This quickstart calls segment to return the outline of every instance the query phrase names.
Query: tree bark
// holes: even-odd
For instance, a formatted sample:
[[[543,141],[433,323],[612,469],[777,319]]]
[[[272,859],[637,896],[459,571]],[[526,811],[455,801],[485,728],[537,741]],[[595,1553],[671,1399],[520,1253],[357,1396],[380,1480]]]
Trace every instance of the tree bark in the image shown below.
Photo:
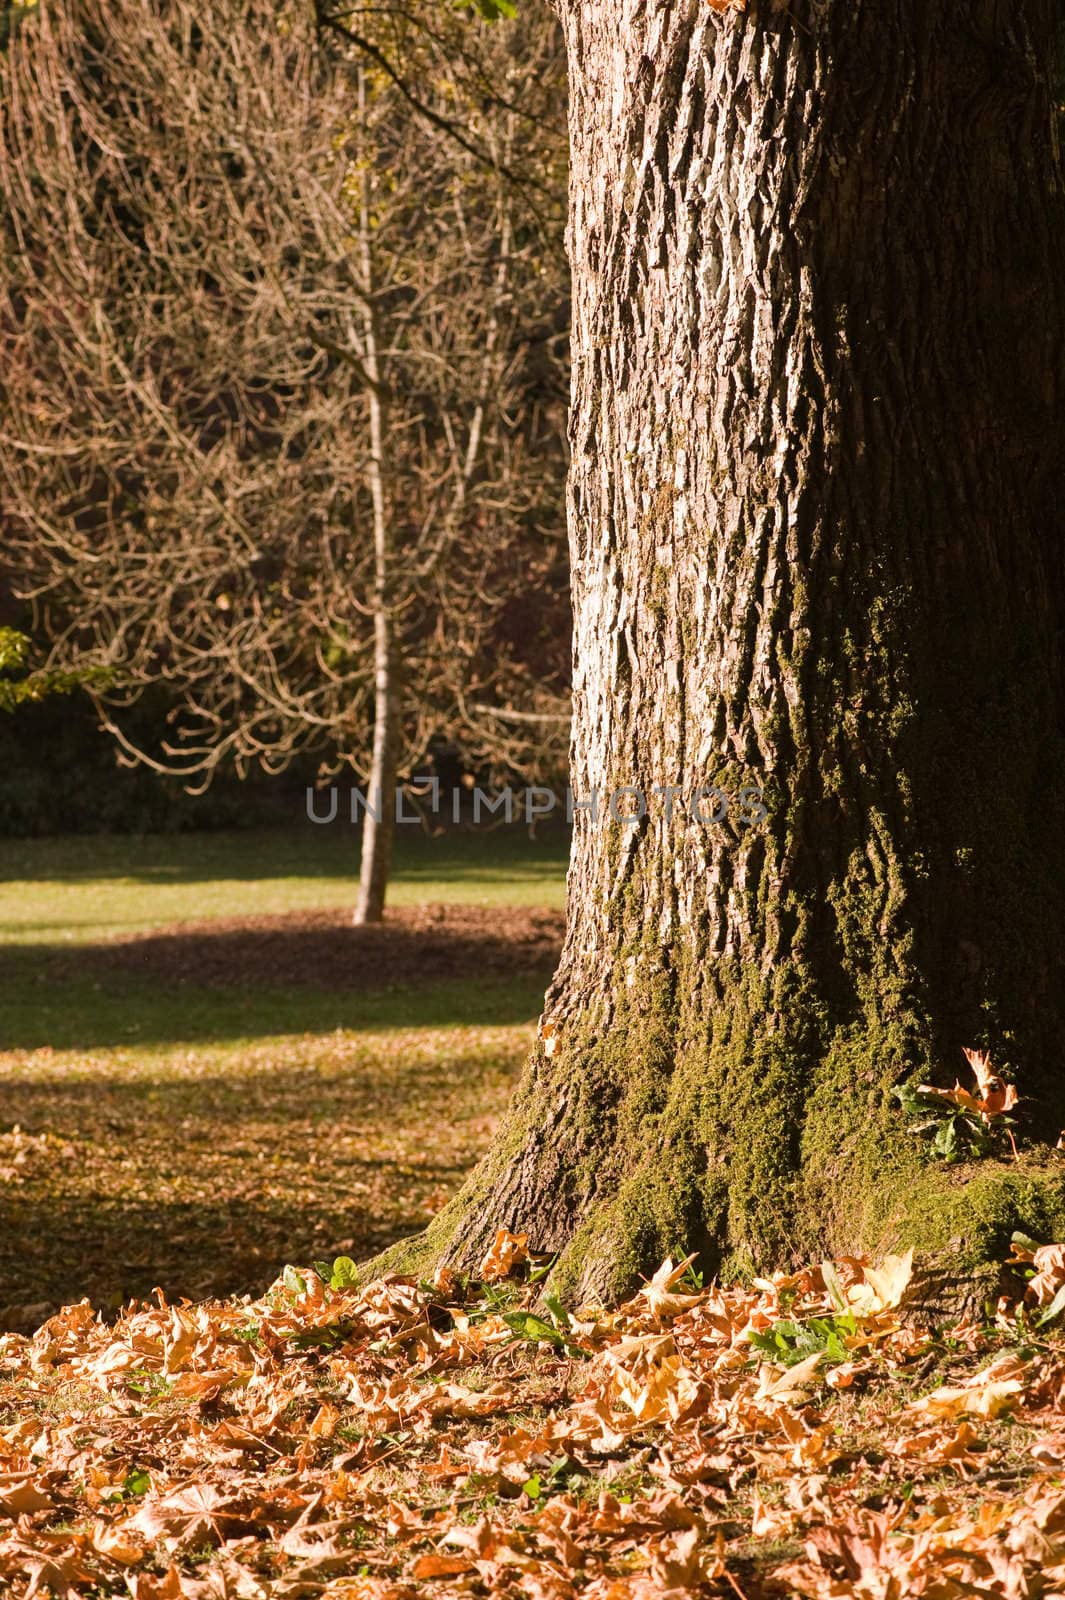
[[[402,709],[399,653],[392,611],[392,565],[394,560],[387,489],[385,401],[378,390],[368,392],[370,435],[368,474],[373,510],[374,568],[373,618],[374,624],[374,727],[372,752],[362,824],[359,889],[354,919],[355,926],[382,921],[391,867]],[[374,384],[380,384],[377,335],[372,307],[367,306],[364,346],[367,372]]]
[[[359,887],[353,922],[359,926],[382,921],[390,873],[395,824],[395,802],[400,724],[400,695],[398,659],[390,609],[383,600],[374,609],[374,735],[361,838]]]
[[[892,1091],[905,1078],[952,1084],[966,1046],[986,1046],[1017,1078],[1027,1136],[1055,1139],[1065,1120],[1062,620],[1065,615],[1065,327],[1063,197],[1049,80],[1056,14],[1050,0],[803,0],[717,15],[701,0],[563,0],[571,70],[573,361],[569,512],[575,628],[574,790],[577,801],[599,792],[600,813],[576,812],[565,948],[545,1005],[545,1026],[495,1149],[418,1248],[473,1262],[499,1224],[529,1233],[530,1249],[559,1252],[555,1281],[570,1293],[615,1295],[672,1250],[698,1248],[708,1269],[729,1271],[886,1237],[905,1200],[914,1227],[965,1214],[962,1189],[942,1206]],[[1036,1181],[1023,1161],[991,1206],[1004,1228]],[[734,797],[723,823],[703,824],[684,802],[708,783]],[[612,818],[605,797],[625,785],[648,796],[648,814],[631,825]],[[763,791],[767,819],[744,824],[743,787]],[[670,820],[662,788],[679,787]]]
[[[382,371],[381,344],[376,306],[370,171],[365,165],[360,177],[358,239],[363,294],[360,306],[362,363],[366,376],[370,451],[367,472],[371,497],[374,558],[373,620],[374,624],[374,734],[361,841],[359,890],[354,917],[355,926],[383,921],[395,830],[395,797],[401,725],[401,694],[398,647],[392,606],[394,552],[389,487],[387,400]],[[358,76],[359,116],[366,118],[366,74],[360,69]]]

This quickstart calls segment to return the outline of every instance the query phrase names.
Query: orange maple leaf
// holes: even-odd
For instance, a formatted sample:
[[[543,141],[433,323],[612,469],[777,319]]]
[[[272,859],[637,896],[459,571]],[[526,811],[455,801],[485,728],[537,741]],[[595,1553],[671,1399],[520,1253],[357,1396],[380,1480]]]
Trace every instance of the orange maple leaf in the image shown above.
[[[1001,1079],[992,1069],[989,1052],[965,1049],[964,1053],[976,1078],[976,1095],[956,1082],[952,1089],[946,1090],[930,1085],[920,1085],[919,1093],[932,1095],[979,1115],[987,1123],[1016,1105],[1018,1098],[1015,1087]]]
[[[527,1234],[514,1235],[505,1228],[500,1228],[492,1245],[480,1265],[478,1275],[484,1282],[494,1282],[506,1277],[516,1265],[527,1259]]]
[[[988,1120],[1007,1111],[1017,1103],[1017,1094],[1013,1085],[1004,1082],[992,1069],[989,1052],[965,1049],[964,1053],[976,1078],[981,1104],[981,1114]]]

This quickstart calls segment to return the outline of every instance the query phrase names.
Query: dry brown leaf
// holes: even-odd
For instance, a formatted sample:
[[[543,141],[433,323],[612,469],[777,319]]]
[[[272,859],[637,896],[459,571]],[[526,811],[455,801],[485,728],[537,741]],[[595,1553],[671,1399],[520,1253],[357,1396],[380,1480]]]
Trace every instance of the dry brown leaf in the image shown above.
[[[1065,1282],[1065,1244],[1051,1244],[1035,1249],[1030,1258],[1037,1271],[1027,1286],[1026,1298],[1034,1301],[1037,1306],[1044,1306],[1052,1300]]]
[[[952,1420],[965,1414],[993,1419],[1012,1407],[1025,1386],[1021,1376],[1029,1366],[1022,1357],[1012,1353],[1006,1353],[961,1386],[942,1386],[906,1407],[906,1414]]]
[[[432,1279],[433,1286],[437,1293],[446,1299],[454,1295],[456,1291],[457,1281],[455,1272],[448,1266],[442,1264],[437,1267]]]
[[[527,1234],[514,1235],[505,1228],[500,1228],[492,1245],[479,1266],[478,1275],[486,1283],[496,1282],[508,1276],[514,1267],[527,1259]]]
[[[965,1049],[964,1053],[976,1080],[976,1093],[966,1090],[957,1081],[952,1089],[947,1090],[931,1085],[921,1085],[918,1092],[935,1097],[980,1116],[987,1124],[1019,1103],[1015,1086],[1006,1082],[994,1072],[987,1052]]]
[[[559,1031],[554,1023],[541,1021],[538,1030],[538,1037],[541,1043],[545,1056],[550,1057],[557,1052],[560,1041]]]
[[[93,1527],[91,1537],[92,1547],[101,1554],[123,1565],[135,1565],[143,1559],[145,1552],[144,1544],[139,1540],[131,1537],[124,1523],[108,1523],[98,1518]]]
[[[214,1399],[233,1383],[240,1381],[239,1375],[227,1370],[209,1370],[204,1372],[184,1372],[174,1380],[170,1393],[177,1398],[203,1400]]]
[[[704,1298],[703,1292],[675,1293],[674,1286],[685,1274],[696,1258],[693,1253],[675,1266],[669,1258],[665,1261],[640,1291],[640,1298],[645,1301],[651,1313],[658,1318],[675,1316],[701,1303]]]
[[[879,1266],[862,1265],[864,1281],[861,1292],[848,1291],[848,1299],[853,1309],[861,1315],[895,1309],[901,1305],[911,1281],[914,1252],[912,1248],[900,1256],[886,1255]]]
[[[758,1539],[781,1539],[790,1537],[795,1527],[796,1517],[794,1511],[781,1507],[767,1507],[757,1486],[752,1493],[751,1534]]]
[[[235,1521],[233,1503],[221,1490],[209,1483],[191,1482],[162,1496],[150,1496],[126,1525],[151,1540],[161,1539],[168,1547],[208,1542],[222,1543],[225,1535],[224,1529]]]
[[[131,1579],[131,1593],[134,1600],[184,1600],[189,1592],[183,1585],[181,1577],[176,1567],[171,1563],[166,1574],[161,1578],[148,1574],[140,1574]]]
[[[993,1070],[989,1053],[966,1048],[963,1052],[975,1076],[982,1115],[988,1120],[1012,1108],[1017,1102],[1017,1094],[1013,1085],[1005,1082]]]
[[[37,1483],[33,1472],[19,1472],[12,1474],[0,1474],[0,1511],[12,1517],[53,1508],[54,1500]]]
[[[911,1261],[843,1258],[828,1277],[815,1267],[746,1285],[681,1291],[683,1268],[667,1262],[627,1305],[570,1324],[594,1360],[579,1361],[550,1346],[522,1347],[486,1296],[444,1276],[435,1287],[397,1278],[334,1294],[315,1280],[304,1294],[278,1294],[261,1301],[127,1310],[109,1328],[85,1313],[54,1319],[43,1340],[0,1340],[0,1381],[25,1385],[26,1415],[0,1430],[0,1483],[16,1498],[10,1537],[0,1529],[0,1596],[65,1592],[109,1570],[139,1600],[412,1600],[484,1592],[540,1600],[683,1600],[748,1591],[744,1565],[731,1566],[735,1540],[808,1538],[805,1558],[782,1568],[767,1552],[765,1589],[828,1600],[951,1600],[974,1591],[1005,1600],[1052,1594],[1043,1575],[1065,1570],[1065,1496],[1051,1482],[1065,1457],[1056,1429],[1065,1396],[1065,1360],[1050,1342],[1022,1361],[1012,1349],[972,1372],[999,1336],[974,1321],[955,1331],[957,1377],[905,1411],[874,1409],[883,1509],[868,1512],[870,1462],[856,1455],[850,1420],[861,1414],[864,1452],[878,1384],[928,1348],[928,1338],[898,1324]],[[820,1353],[786,1370],[755,1358],[747,1335],[782,1320],[822,1317],[842,1293],[856,1313],[858,1356],[829,1370]],[[1008,1481],[988,1505],[973,1469],[985,1435],[991,1463],[998,1443],[991,1419],[1012,1406],[1044,1430],[1029,1454],[1030,1492],[1009,1499]],[[120,1505],[131,1471],[150,1473],[151,1489],[139,1506]],[[176,1368],[166,1401],[142,1383],[143,1370],[164,1375],[168,1361]],[[501,1229],[497,1265],[513,1264],[525,1241]],[[46,1397],[71,1392],[77,1417],[59,1419]],[[1042,1246],[1048,1280],[1064,1269],[1062,1247]],[[472,1527],[466,1507],[488,1494],[499,1498]],[[905,1477],[914,1487],[907,1503],[891,1504],[892,1487]],[[867,1385],[861,1409],[845,1396],[859,1373]],[[86,1375],[95,1370],[107,1385],[107,1405]],[[53,1532],[53,1501],[72,1525]],[[531,1309],[536,1288],[514,1296]]]
[[[471,1556],[461,1555],[449,1555],[434,1552],[418,1558],[411,1570],[412,1577],[418,1581],[458,1575],[475,1569],[475,1564]]]
[[[768,1378],[768,1366],[762,1370],[766,1371],[765,1386],[761,1387],[757,1398],[787,1402],[805,1398],[804,1391],[815,1379],[817,1373],[825,1358],[824,1352],[817,1351],[785,1370],[775,1378]]]
[[[829,1370],[825,1375],[825,1383],[831,1390],[840,1391],[852,1387],[858,1374],[862,1369],[862,1364],[851,1361],[840,1363]]]
[[[1008,1108],[1004,1102],[1008,1092],[1013,1094],[1013,1099],[1007,1103],[1014,1104],[1017,1097],[1011,1086],[1005,1084],[994,1072],[989,1053],[984,1051],[965,1048],[963,1052],[976,1080],[978,1097],[983,1101],[987,1115],[995,1115]]]

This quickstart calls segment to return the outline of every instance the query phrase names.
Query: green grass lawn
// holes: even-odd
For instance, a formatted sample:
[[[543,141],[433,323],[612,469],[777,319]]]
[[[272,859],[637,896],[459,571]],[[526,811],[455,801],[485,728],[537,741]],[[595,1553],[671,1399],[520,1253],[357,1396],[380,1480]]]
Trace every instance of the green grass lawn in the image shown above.
[[[146,933],[176,940],[187,922],[343,907],[353,903],[357,860],[352,832],[307,827],[297,831],[0,841],[0,1326],[32,1323],[44,1307],[86,1295],[106,1307],[160,1285],[173,1295],[255,1291],[287,1262],[335,1252],[365,1255],[424,1223],[484,1147],[527,1050],[550,971],[546,966],[504,978],[467,973],[423,984],[394,983],[383,961],[379,982],[348,991],[274,981],[226,986],[147,981],[133,972],[95,977],[85,964],[111,939]],[[412,832],[400,838],[390,903],[560,908],[564,899],[565,844],[557,838],[530,840],[524,830],[431,838]]]
[[[0,944],[81,941],[214,916],[254,915],[354,904],[358,869],[358,837],[351,828],[317,827],[305,821],[289,830],[162,835],[140,837],[76,836],[54,839],[0,840]],[[398,831],[389,903],[396,906],[432,902],[563,907],[568,841],[557,831],[530,839],[525,828],[431,836],[411,827]]]

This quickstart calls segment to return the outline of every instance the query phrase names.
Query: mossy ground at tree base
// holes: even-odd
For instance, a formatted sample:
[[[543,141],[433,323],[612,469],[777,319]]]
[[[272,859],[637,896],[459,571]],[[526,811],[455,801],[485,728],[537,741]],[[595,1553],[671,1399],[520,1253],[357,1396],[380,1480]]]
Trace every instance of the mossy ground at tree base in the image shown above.
[[[863,1202],[866,1229],[859,1222],[850,1238],[838,1231],[826,1254],[866,1254],[876,1259],[913,1248],[915,1260],[913,1301],[923,1320],[936,1321],[983,1311],[1009,1283],[1008,1261],[1013,1233],[1019,1232],[1040,1243],[1065,1241],[1065,1157],[1042,1145],[1009,1162],[992,1160],[956,1166],[939,1163],[911,1173],[901,1185],[896,1170],[886,1175],[884,1192]],[[365,1274],[429,1277],[442,1261],[455,1259],[475,1205],[467,1188],[421,1233],[397,1243],[364,1266]],[[617,1206],[607,1206],[578,1222],[546,1285],[570,1302],[580,1298],[580,1286],[590,1280],[588,1254],[609,1237],[617,1238]],[[613,1294],[602,1297],[619,1301],[660,1262],[637,1257],[643,1232],[638,1214],[632,1218],[633,1232],[623,1243],[624,1254],[614,1262],[599,1263],[598,1281],[617,1285]],[[751,1262],[724,1253],[719,1259],[718,1276],[733,1281],[797,1263],[795,1258]],[[880,1217],[878,1232],[867,1232],[869,1218]],[[483,1218],[477,1233],[483,1235],[492,1219]],[[689,1248],[690,1240],[677,1240],[678,1251]]]
[[[1020,1232],[1039,1243],[1065,1241],[1065,1158],[1046,1145],[1024,1152],[1018,1161],[984,1161],[956,1167],[939,1165],[926,1169],[898,1199],[884,1234],[873,1244],[876,1253],[913,1247],[920,1280],[914,1298],[931,1322],[949,1314],[979,1313],[1005,1289],[1011,1276],[1007,1265],[1013,1233]]]
[[[993,1296],[1016,1230],[1043,1242],[1065,1238],[1065,1159],[1046,1145],[1031,1145],[1018,1160],[983,1159],[956,1166],[941,1161],[898,1103],[898,1085],[948,1081],[955,1067],[939,1049],[933,1017],[903,1003],[897,980],[885,973],[868,987],[861,1015],[835,1016],[809,969],[787,962],[767,976],[752,962],[711,965],[697,947],[682,942],[666,952],[655,938],[625,946],[596,999],[560,1022],[551,1056],[534,1049],[494,1147],[426,1232],[387,1251],[369,1270],[429,1276],[440,1262],[474,1271],[500,1226],[527,1235],[530,1251],[554,1261],[544,1285],[572,1306],[620,1303],[667,1258],[694,1253],[705,1280],[737,1281],[821,1259],[913,1249],[929,1309],[967,1308]],[[1061,1107],[1039,1104],[1039,1126],[1045,1134]]]

